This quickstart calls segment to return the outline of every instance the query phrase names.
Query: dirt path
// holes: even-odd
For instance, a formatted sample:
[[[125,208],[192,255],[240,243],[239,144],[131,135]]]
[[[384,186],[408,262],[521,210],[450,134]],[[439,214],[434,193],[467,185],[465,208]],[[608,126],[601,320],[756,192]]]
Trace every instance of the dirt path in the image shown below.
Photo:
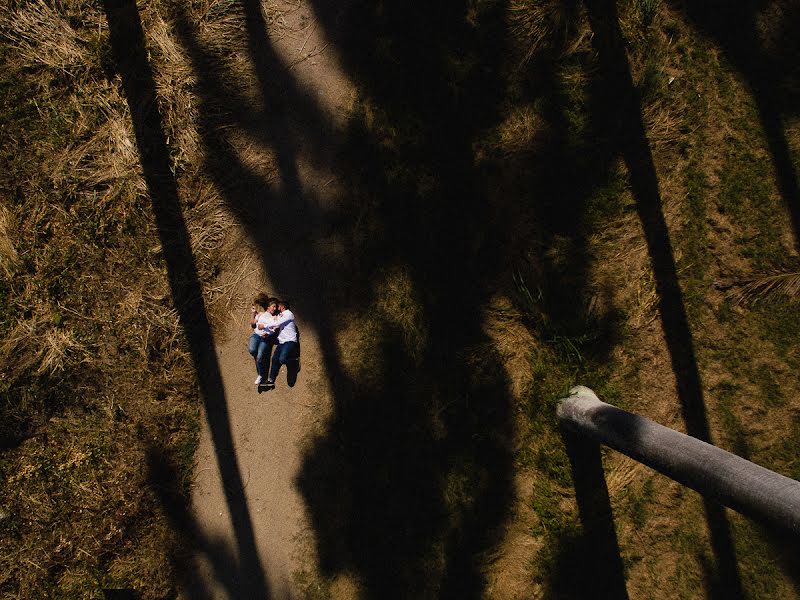
[[[281,290],[260,267],[262,262],[254,249],[250,251],[222,277],[235,283],[235,302],[226,330],[216,338],[216,353],[222,374],[238,468],[243,482],[245,501],[257,553],[272,599],[299,597],[296,575],[301,568],[315,570],[313,534],[307,523],[304,504],[294,482],[301,465],[303,444],[309,432],[329,408],[329,386],[324,372],[316,332],[304,321],[300,302],[295,311],[302,334],[302,371],[294,388],[287,388],[284,369],[278,378],[276,390],[258,395],[254,386],[255,368],[247,349],[249,306],[255,293],[261,289],[276,295],[291,294],[292,290]],[[280,59],[300,85],[313,95],[329,121],[341,127],[352,104],[353,89],[342,72],[307,3],[270,3],[265,6],[266,21],[270,24],[270,39]],[[237,533],[218,467],[219,459],[205,418],[196,463],[193,509],[203,539],[229,553],[231,572],[210,560],[207,550],[197,555],[201,586],[214,598],[237,597],[229,581],[225,582],[243,561],[237,554]],[[296,168],[303,192],[313,192],[322,204],[335,202],[339,187],[335,174],[304,159],[308,149],[298,131]]]

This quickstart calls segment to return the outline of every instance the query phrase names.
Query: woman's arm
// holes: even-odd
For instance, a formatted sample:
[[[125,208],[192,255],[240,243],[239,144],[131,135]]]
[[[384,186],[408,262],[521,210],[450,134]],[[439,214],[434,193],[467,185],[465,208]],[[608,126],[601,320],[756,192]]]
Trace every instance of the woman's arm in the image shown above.
[[[251,309],[251,317],[250,324],[251,328],[255,329],[256,327],[259,314],[256,310],[256,306],[252,306]]]

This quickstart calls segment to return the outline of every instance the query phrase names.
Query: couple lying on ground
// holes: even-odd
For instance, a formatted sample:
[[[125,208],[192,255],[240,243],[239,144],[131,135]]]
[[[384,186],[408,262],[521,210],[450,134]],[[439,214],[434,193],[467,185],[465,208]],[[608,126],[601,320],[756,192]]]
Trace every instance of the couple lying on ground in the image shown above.
[[[289,303],[262,294],[255,299],[251,311],[251,327],[253,331],[250,337],[248,347],[250,353],[255,359],[258,376],[255,381],[255,385],[273,386],[282,365],[287,365],[287,380],[291,387],[294,383],[296,374],[299,370],[299,333]],[[267,378],[267,367],[274,346],[278,346],[272,355],[271,366]],[[256,307],[262,308],[260,313]]]

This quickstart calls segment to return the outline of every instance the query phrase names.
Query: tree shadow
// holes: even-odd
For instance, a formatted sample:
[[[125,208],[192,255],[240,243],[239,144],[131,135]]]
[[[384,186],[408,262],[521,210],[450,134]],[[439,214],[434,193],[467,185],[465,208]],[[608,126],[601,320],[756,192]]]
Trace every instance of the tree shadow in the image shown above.
[[[134,0],[104,0],[115,67],[120,76],[131,115],[141,164],[157,227],[173,299],[197,376],[201,395],[210,429],[236,541],[236,561],[230,551],[221,547],[209,548],[209,557],[217,572],[225,574],[224,583],[232,595],[253,598],[269,598],[269,585],[256,549],[252,523],[245,501],[243,483],[235,455],[223,385],[188,233],[181,211],[176,181],[171,170],[171,161],[157,102],[156,90],[138,10]]]
[[[170,460],[167,453],[157,446],[152,446],[147,451],[148,485],[154,490],[166,517],[178,541],[179,547],[170,552],[169,556],[173,570],[178,578],[177,585],[192,598],[203,600],[214,596],[197,577],[198,567],[195,557],[198,552],[209,557],[215,577],[229,593],[233,597],[241,597],[254,590],[241,589],[238,570],[230,567],[236,564],[236,558],[232,550],[222,541],[210,540],[205,536],[189,510],[190,500],[181,485],[181,477],[179,471]],[[255,589],[255,597],[259,597],[259,591]]]
[[[546,143],[532,165],[529,153],[517,163],[485,167],[475,166],[472,145],[484,128],[497,123],[505,81],[498,56],[504,54],[505,24],[481,22],[485,29],[479,34],[469,32],[463,21],[463,5],[436,6],[423,19],[401,3],[384,3],[376,7],[353,2],[345,7],[315,2],[316,12],[371,109],[377,108],[388,129],[406,129],[405,144],[394,152],[370,139],[370,131],[354,131],[365,139],[355,140],[348,149],[364,166],[351,175],[354,189],[367,189],[381,204],[364,210],[366,222],[382,237],[365,243],[366,271],[400,260],[413,269],[430,298],[425,307],[441,326],[457,321],[438,333],[436,341],[451,349],[470,346],[469,315],[487,301],[491,289],[509,288],[497,274],[507,277],[509,261],[518,264],[528,281],[543,290],[531,311],[534,325],[546,327],[547,335],[572,340],[585,337],[588,328],[596,333],[579,348],[597,362],[605,361],[618,331],[617,315],[611,309],[589,324],[588,267],[591,259],[586,240],[592,224],[585,219],[588,197],[611,181],[609,145],[577,138],[569,125],[554,55],[538,57],[535,80],[529,83],[526,99],[544,105],[549,125]],[[395,596],[398,576],[391,569],[432,533],[401,541],[382,539],[381,518],[363,529],[376,537],[350,542],[340,532],[346,526],[318,519],[316,529],[325,527],[319,551],[325,573],[353,571],[371,578],[367,589]],[[312,506],[324,506],[323,495],[333,507],[352,506],[350,491],[358,485],[331,481],[328,487],[318,485],[343,466],[341,478],[350,482],[349,472],[364,450],[350,447],[363,424],[399,418],[390,411],[367,404],[369,413],[336,428],[345,441],[329,437],[317,442],[301,482]],[[460,588],[443,587],[470,597],[480,595],[480,580],[462,568]],[[458,80],[458,71],[446,65],[453,48],[480,74]],[[435,466],[435,451],[428,457],[419,454],[419,443],[411,437],[408,451],[416,464],[446,473],[446,467]],[[433,366],[450,388],[454,367],[432,353],[425,369]],[[386,548],[373,558],[381,564],[362,566],[363,557],[352,557],[352,547]],[[431,387],[430,374],[408,363],[409,381]],[[412,186],[429,177],[437,194],[419,197]],[[429,522],[416,524],[435,532],[444,515],[428,514]],[[464,415],[447,414],[450,429],[463,428]],[[381,459],[370,467],[379,476],[381,464],[396,464],[398,459]],[[404,167],[411,181],[392,179],[386,174],[404,173],[397,165]],[[504,186],[502,192],[489,193],[487,181]],[[436,490],[431,488],[411,501],[427,500]],[[400,408],[409,402],[399,395],[390,402]],[[392,502],[372,491],[372,503]],[[395,422],[404,429],[413,423],[401,419]],[[488,46],[487,53],[474,57],[474,51]],[[553,593],[567,593],[557,581]],[[610,585],[619,591],[620,574]],[[618,550],[607,561],[620,562]],[[498,13],[506,8],[500,3],[493,4]],[[347,512],[337,507],[330,514]]]
[[[800,14],[800,3],[789,1],[749,0],[731,3],[715,1],[698,3],[679,0],[672,3],[701,33],[714,41],[732,65],[743,76],[755,102],[775,171],[775,180],[789,215],[794,234],[795,249],[800,251],[800,185],[795,164],[784,128],[786,119],[800,114],[798,108],[800,100],[800,42],[795,32]],[[764,529],[764,536],[781,563],[796,589],[800,589],[800,571],[796,567],[795,553],[789,549],[785,534]]]
[[[736,70],[742,74],[755,101],[775,170],[776,183],[788,211],[794,231],[795,247],[800,252],[800,183],[784,128],[784,118],[798,115],[798,103],[800,99],[800,46],[796,33],[797,22],[800,17],[800,6],[795,2],[772,2],[765,0],[748,0],[732,3],[716,0],[709,2],[686,2],[681,0],[673,3],[702,33],[715,41]],[[780,10],[774,16],[764,15],[760,28],[759,19],[762,12],[771,9]]]
[[[592,41],[598,56],[601,75],[595,82],[593,114],[597,129],[615,142],[627,168],[630,183],[643,229],[657,287],[659,312],[676,382],[683,418],[689,435],[710,442],[711,438],[698,366],[668,230],[662,210],[658,180],[642,118],[641,101],[633,82],[620,28],[614,0],[585,0],[593,36]],[[716,564],[708,575],[713,597],[736,598],[744,597],[729,524],[723,508],[718,504],[704,498],[704,507]]]
[[[534,159],[526,156],[513,172],[519,189],[513,194],[525,202],[524,210],[531,211],[529,230],[518,237],[510,253],[525,255],[518,275],[526,274],[538,285],[536,306],[528,309],[532,327],[555,347],[567,341],[579,356],[579,363],[601,365],[606,363],[620,334],[620,314],[610,299],[611,293],[604,284],[589,285],[590,269],[594,258],[588,245],[589,238],[601,224],[592,215],[598,196],[615,185],[615,152],[612,142],[570,122],[569,94],[564,87],[563,65],[558,54],[548,48],[536,55],[529,65],[530,79],[524,84],[530,88],[525,93],[526,101],[539,104],[543,118],[547,121],[545,139],[536,144]]]
[[[179,4],[174,7],[175,28],[197,76],[201,135],[206,151],[205,167],[256,247],[274,286],[295,298],[298,316],[317,331],[326,374],[333,387],[333,411],[327,430],[311,442],[298,482],[315,532],[323,576],[352,573],[369,597],[425,596],[480,597],[485,584],[481,563],[494,547],[513,500],[513,430],[507,376],[481,322],[496,247],[486,241],[494,232],[481,214],[483,194],[476,184],[470,143],[478,127],[489,119],[500,88],[493,86],[500,49],[491,46],[504,38],[481,39],[467,23],[465,3],[436,8],[422,22],[426,39],[444,38],[453,44],[423,51],[408,24],[421,24],[416,11],[402,3],[345,8],[337,24],[349,34],[336,40],[346,65],[356,52],[368,63],[380,46],[390,48],[397,71],[387,78],[384,65],[371,83],[378,89],[386,82],[393,88],[377,95],[386,120],[402,131],[402,152],[390,153],[362,121],[354,120],[346,131],[338,132],[283,65],[271,43],[259,2],[244,1],[245,41],[253,57],[263,109],[248,105],[238,93],[236,77],[199,39],[196,28]],[[350,312],[371,318],[365,311],[378,300],[376,286],[394,266],[407,272],[423,322],[424,349],[418,353],[408,349],[407,337],[390,319],[378,318],[380,344],[370,357],[369,378],[348,372],[336,337],[338,320]],[[305,187],[297,174],[297,160],[318,145],[317,158],[330,160],[347,187],[360,192],[340,199],[336,210],[324,212],[314,191]],[[231,128],[248,129],[276,154],[280,180],[275,186],[246,165],[223,137]],[[336,258],[318,251],[308,242],[333,229],[344,233],[347,252]],[[476,63],[467,67],[449,64],[463,40]],[[290,227],[269,227],[277,208]],[[502,2],[489,17],[498,28],[502,23]],[[428,189],[422,194],[411,174],[426,178]]]
[[[604,472],[599,444],[563,427],[561,433],[569,457],[583,534],[580,540],[564,540],[562,554],[555,569],[556,580],[552,584],[551,594],[560,598],[604,598],[610,600],[628,600],[624,568],[617,540],[612,511]]]
[[[800,596],[800,557],[796,550],[800,536],[782,531],[777,530],[776,528],[767,524],[761,524],[759,528],[764,538],[768,541],[775,556],[782,566],[784,573],[789,574],[795,593]]]

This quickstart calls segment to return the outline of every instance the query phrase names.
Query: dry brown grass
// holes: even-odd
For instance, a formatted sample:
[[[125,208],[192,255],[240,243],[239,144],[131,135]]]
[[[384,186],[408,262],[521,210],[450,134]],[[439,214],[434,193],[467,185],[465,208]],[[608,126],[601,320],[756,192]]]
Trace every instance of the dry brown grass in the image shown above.
[[[552,49],[564,54],[569,54],[579,48],[588,37],[588,27],[584,18],[582,4],[571,0],[564,1],[556,0],[512,0],[509,6],[510,29],[521,42],[522,48],[522,63],[528,62],[540,50]]]
[[[64,147],[51,164],[51,177],[54,184],[60,187],[72,186],[81,189],[95,190],[101,194],[100,201],[104,209],[123,209],[132,198],[145,195],[147,191],[141,169],[130,113],[119,89],[114,86],[97,88],[95,107],[98,113],[95,127],[79,127],[75,133],[76,144]],[[89,135],[88,139],[81,141],[85,134]]]
[[[518,107],[498,126],[498,148],[502,153],[517,155],[535,151],[537,138],[543,134],[545,128],[541,117],[530,107]]]
[[[14,244],[13,239],[18,226],[13,212],[8,208],[4,206],[0,206],[0,269],[6,278],[10,279],[19,268],[20,264],[19,257]]]
[[[796,154],[800,154],[800,115],[787,118],[785,128],[786,135],[788,144]]]
[[[374,295],[376,299],[375,308],[388,325],[398,328],[402,334],[406,353],[418,361],[422,359],[427,343],[427,335],[428,325],[422,312],[413,281],[408,272],[405,268],[396,268],[388,271],[381,280],[376,282]]]
[[[18,323],[6,338],[0,348],[0,359],[9,369],[12,376],[31,370],[37,375],[53,375],[66,369],[75,367],[79,362],[89,360],[87,349],[78,340],[71,329],[59,329],[52,324],[52,319],[32,319]]]
[[[0,26],[4,30],[16,52],[14,58],[27,67],[44,67],[72,74],[77,70],[82,70],[91,65],[96,65],[97,57],[89,47],[89,37],[71,25],[63,12],[49,5],[43,0],[33,0],[17,10],[6,8],[0,12]],[[91,7],[81,6],[78,10],[99,24],[99,15]]]
[[[511,384],[511,393],[515,402],[519,402],[531,378],[530,367],[532,356],[540,342],[531,333],[530,329],[523,324],[524,317],[509,298],[502,296],[498,296],[491,299],[483,316],[484,332],[490,339],[502,363]]]
[[[10,43],[4,67],[16,85],[4,89],[22,109],[23,121],[4,126],[18,143],[2,185],[15,193],[0,207],[0,275],[6,297],[0,358],[0,404],[3,440],[23,440],[0,456],[0,471],[8,482],[1,504],[8,515],[0,524],[0,596],[47,597],[53,589],[67,597],[99,595],[101,587],[132,587],[144,598],[164,598],[175,592],[173,555],[178,543],[148,480],[147,451],[155,445],[189,475],[198,420],[194,375],[171,295],[133,131],[132,118],[118,78],[106,79],[101,67],[108,42],[108,25],[96,6],[85,3],[47,3],[35,0],[23,8],[0,10],[0,29]],[[203,162],[191,92],[196,80],[157,1],[138,3],[155,76],[159,104],[194,256],[214,323],[224,317],[219,309],[233,292],[216,281],[232,220],[216,190],[199,170]],[[209,30],[234,29],[230,2],[211,2],[196,6]]]
[[[643,107],[643,120],[646,128],[648,140],[654,153],[663,151],[664,147],[672,145],[679,141],[685,134],[683,127],[683,119],[676,112],[675,108],[660,102]]]

